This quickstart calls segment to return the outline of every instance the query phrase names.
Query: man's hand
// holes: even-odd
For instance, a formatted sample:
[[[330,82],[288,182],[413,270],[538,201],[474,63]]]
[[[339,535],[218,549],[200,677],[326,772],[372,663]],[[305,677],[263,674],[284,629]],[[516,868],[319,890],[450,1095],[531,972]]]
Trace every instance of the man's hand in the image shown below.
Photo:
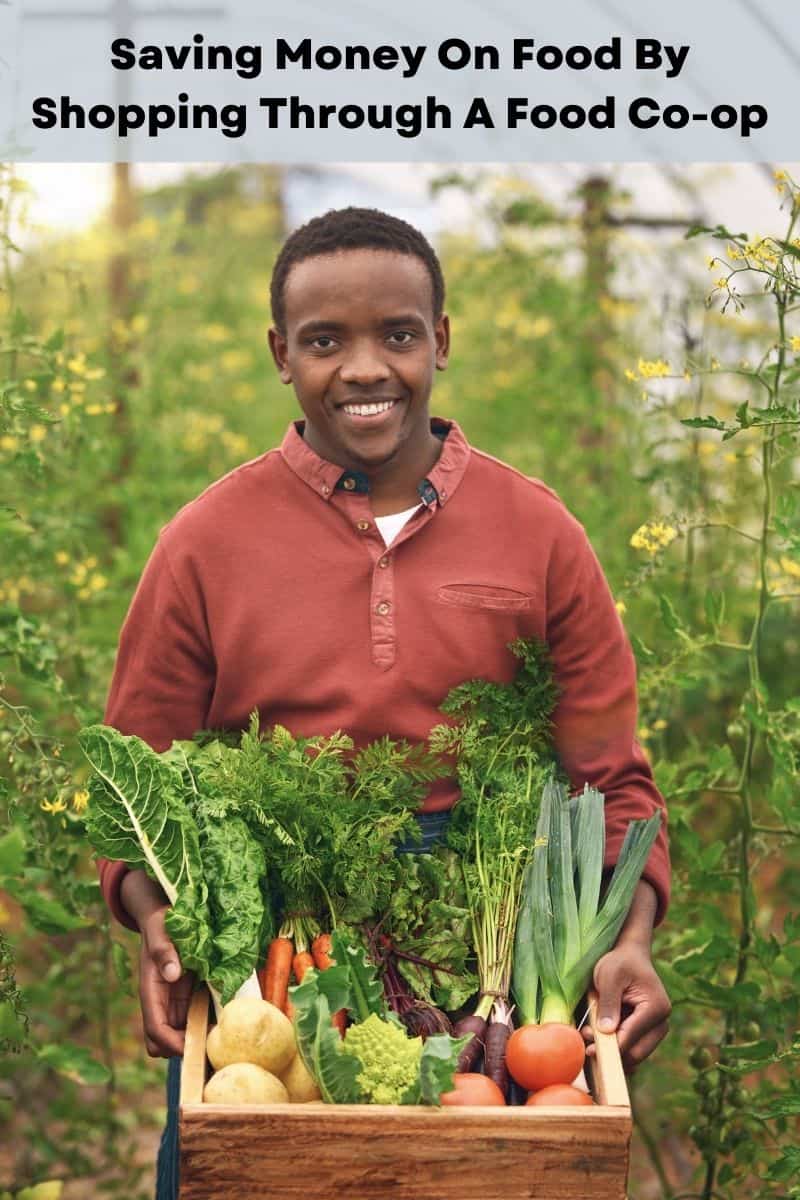
[[[599,960],[594,971],[594,985],[598,995],[598,1027],[604,1032],[616,1031],[624,1069],[631,1075],[641,1062],[651,1054],[667,1033],[671,1005],[664,987],[653,966],[650,950],[656,903],[655,893],[649,884],[643,881],[637,887],[629,915],[614,948]],[[594,1055],[593,1034],[587,1023],[582,1030],[585,1040],[590,1043],[587,1052],[588,1056]]]
[[[139,988],[145,1043],[148,1054],[154,1057],[172,1057],[183,1053],[186,1021],[194,979],[192,973],[184,973],[176,950],[166,932],[165,918],[169,905],[163,891],[141,870],[127,872],[121,887],[121,897],[123,905],[139,926],[142,938],[140,955]]]
[[[169,906],[164,906],[150,914],[140,927],[142,936],[140,959],[139,990],[145,1043],[149,1055],[155,1057],[170,1057],[183,1054],[186,1022],[194,978],[191,972],[183,973],[178,954],[166,933],[164,920]]]

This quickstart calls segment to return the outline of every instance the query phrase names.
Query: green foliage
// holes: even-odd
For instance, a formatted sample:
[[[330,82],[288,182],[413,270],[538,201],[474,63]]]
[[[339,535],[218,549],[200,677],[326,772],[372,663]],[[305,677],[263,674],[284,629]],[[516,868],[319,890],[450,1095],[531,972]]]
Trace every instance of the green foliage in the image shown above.
[[[321,972],[309,968],[301,984],[289,990],[295,1010],[299,1053],[315,1079],[325,1100],[338,1103],[439,1104],[440,1092],[451,1090],[457,1058],[465,1040],[438,1035],[425,1040],[409,1037],[401,1022],[386,1009],[380,981],[363,948],[336,932],[332,938],[332,956],[336,965]],[[346,1007],[354,1018],[343,1042],[331,1023],[331,1013]]]

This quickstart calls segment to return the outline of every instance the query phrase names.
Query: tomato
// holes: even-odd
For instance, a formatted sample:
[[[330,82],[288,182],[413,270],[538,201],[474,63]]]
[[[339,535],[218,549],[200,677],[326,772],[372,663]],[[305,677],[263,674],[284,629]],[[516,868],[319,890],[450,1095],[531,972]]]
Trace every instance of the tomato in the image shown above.
[[[541,1025],[523,1025],[511,1035],[506,1047],[506,1064],[514,1080],[529,1091],[538,1091],[553,1084],[571,1084],[583,1067],[585,1055],[585,1045],[581,1034],[572,1026],[557,1022],[552,1022]]]
[[[441,1094],[440,1098],[442,1105],[451,1106],[505,1105],[506,1101],[500,1088],[495,1082],[488,1077],[479,1073],[455,1073],[454,1078],[454,1090]]]
[[[582,1106],[594,1104],[593,1098],[580,1089],[570,1085],[554,1084],[532,1093],[526,1101],[526,1105],[569,1105]]]

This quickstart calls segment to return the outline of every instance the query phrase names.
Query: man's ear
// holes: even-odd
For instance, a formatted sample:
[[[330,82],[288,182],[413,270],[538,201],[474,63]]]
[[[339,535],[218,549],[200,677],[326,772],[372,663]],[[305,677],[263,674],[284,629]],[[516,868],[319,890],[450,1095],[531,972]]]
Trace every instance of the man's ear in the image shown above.
[[[269,329],[268,338],[270,350],[281,380],[285,384],[289,384],[293,381],[288,362],[288,345],[286,337],[274,326]]]
[[[435,323],[434,332],[436,350],[435,365],[437,370],[445,370],[447,366],[450,346],[450,329],[449,318],[446,314],[442,314]]]

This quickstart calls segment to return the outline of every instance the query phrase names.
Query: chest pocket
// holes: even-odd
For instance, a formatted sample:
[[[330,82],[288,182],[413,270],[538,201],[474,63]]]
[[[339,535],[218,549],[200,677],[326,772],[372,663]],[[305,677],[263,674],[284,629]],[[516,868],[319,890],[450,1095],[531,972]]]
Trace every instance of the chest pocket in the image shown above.
[[[460,583],[443,585],[436,591],[436,600],[440,603],[455,608],[503,612],[517,612],[529,610],[532,606],[533,595],[516,590],[491,584]]]

